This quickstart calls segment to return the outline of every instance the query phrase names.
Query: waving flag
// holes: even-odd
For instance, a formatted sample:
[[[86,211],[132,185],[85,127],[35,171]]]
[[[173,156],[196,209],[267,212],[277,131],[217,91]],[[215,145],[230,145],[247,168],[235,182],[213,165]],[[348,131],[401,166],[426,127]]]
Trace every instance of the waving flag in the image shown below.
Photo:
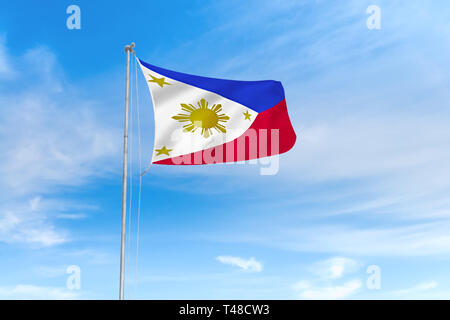
[[[178,165],[206,164],[249,160],[284,153],[293,147],[296,137],[287,112],[284,90],[280,82],[271,80],[261,81],[241,81],[218,79],[191,75],[160,68],[139,60],[140,65],[150,90],[154,108],[155,129],[154,150],[152,160],[153,164]]]

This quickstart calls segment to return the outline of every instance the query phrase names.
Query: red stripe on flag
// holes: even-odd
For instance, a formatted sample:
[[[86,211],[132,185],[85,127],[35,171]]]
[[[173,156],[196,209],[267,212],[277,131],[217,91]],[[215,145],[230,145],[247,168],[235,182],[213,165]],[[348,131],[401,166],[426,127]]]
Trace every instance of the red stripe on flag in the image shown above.
[[[153,164],[172,165],[194,165],[241,161],[254,159],[284,153],[291,149],[294,145],[296,140],[296,136],[289,118],[285,98],[282,101],[273,107],[258,114],[255,120],[248,130],[245,131],[243,135],[231,141],[221,145],[200,151],[180,156],[157,161]]]

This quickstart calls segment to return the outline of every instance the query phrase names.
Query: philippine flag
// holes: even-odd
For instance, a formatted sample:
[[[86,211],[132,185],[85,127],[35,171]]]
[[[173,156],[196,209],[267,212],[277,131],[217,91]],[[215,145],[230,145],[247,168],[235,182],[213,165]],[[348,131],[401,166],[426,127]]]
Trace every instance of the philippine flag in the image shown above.
[[[283,87],[280,82],[271,80],[259,81],[242,81],[218,79],[192,75],[173,71],[154,66],[138,59],[152,96],[155,124],[154,152],[152,159],[152,164],[179,165],[191,165],[242,161],[281,154],[291,149],[295,143],[296,137],[288,115]]]

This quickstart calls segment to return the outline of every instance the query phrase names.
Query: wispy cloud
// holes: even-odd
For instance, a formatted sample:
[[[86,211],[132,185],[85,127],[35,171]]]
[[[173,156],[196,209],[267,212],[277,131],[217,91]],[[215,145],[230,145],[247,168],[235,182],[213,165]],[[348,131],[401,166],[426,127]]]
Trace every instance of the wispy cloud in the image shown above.
[[[422,282],[415,286],[409,288],[392,291],[387,294],[390,295],[397,296],[400,298],[409,298],[415,295],[420,294],[438,287],[438,283],[435,281],[428,281],[426,282]]]
[[[218,232],[206,238],[224,242],[239,243],[256,243],[289,251],[310,252],[358,256],[435,256],[450,253],[450,236],[448,232],[450,224],[447,220],[436,220],[435,222],[390,226],[353,226],[342,224],[318,224],[314,223],[302,228],[296,228],[286,225],[266,229],[264,234],[256,230],[248,231],[236,231],[229,235],[230,230],[226,230],[226,234],[222,235]]]
[[[9,85],[10,90],[0,92],[0,105],[9,107],[2,108],[2,116],[0,120],[0,146],[4,151],[0,167],[2,178],[0,186],[3,196],[0,212],[0,241],[45,246],[58,245],[69,240],[67,230],[60,230],[54,222],[54,218],[65,219],[77,219],[85,217],[85,213],[69,212],[72,205],[76,211],[77,205],[55,194],[63,186],[79,186],[94,177],[101,176],[111,171],[114,157],[120,151],[120,146],[112,141],[119,141],[118,131],[99,116],[101,108],[96,102],[79,99],[75,87],[68,84],[53,52],[45,46],[39,46],[26,51],[22,56],[16,57],[17,75]],[[6,57],[5,39],[0,38],[0,72],[8,69],[15,60]],[[50,194],[53,199],[44,198]]]
[[[79,298],[81,294],[79,291],[72,291],[64,288],[56,287],[47,287],[43,286],[29,285],[20,284],[18,285],[9,287],[5,286],[0,287],[0,298],[5,299],[40,299],[47,300],[45,299],[56,300],[70,300]]]
[[[263,268],[263,267],[262,263],[258,261],[254,258],[252,257],[248,259],[232,256],[218,256],[216,259],[220,262],[224,264],[228,264],[229,265],[238,267],[242,269],[243,270],[251,272],[261,272]]]
[[[50,246],[60,244],[65,242],[69,239],[64,231],[55,230],[55,226],[49,220],[45,214],[37,210],[37,198],[33,198],[28,205],[15,205],[13,211],[10,210],[4,207],[0,209],[0,241],[11,243],[18,243],[35,245],[40,246]]]
[[[391,290],[381,290],[375,295],[370,295],[373,299],[374,297],[382,299],[400,299],[402,300],[407,299],[411,300],[446,299],[450,298],[450,292],[446,286],[434,280],[430,280],[426,281],[423,281],[409,287]]]
[[[296,283],[293,287],[298,294],[299,298],[306,299],[324,299],[329,300],[342,299],[347,298],[356,293],[361,287],[361,280],[352,280],[341,285],[329,286],[315,286],[307,282],[303,281]]]
[[[361,280],[357,279],[354,274],[359,270],[360,263],[358,261],[345,257],[333,257],[328,259],[317,262],[311,265],[309,269],[311,274],[311,280],[304,280],[296,282],[293,286],[293,289],[298,297],[302,299],[342,299],[347,298],[356,293],[362,286]],[[343,277],[350,275],[354,278],[343,281]]]
[[[121,147],[113,142],[120,138],[120,130],[111,125],[102,113],[106,106],[91,100],[80,99],[76,88],[67,81],[54,53],[47,47],[40,46],[29,50],[22,56],[18,57],[20,63],[19,78],[10,84],[11,91],[0,93],[0,102],[2,106],[15,106],[1,109],[4,115],[1,119],[0,125],[1,147],[9,152],[4,155],[0,170],[4,177],[1,187],[8,188],[8,193],[19,194],[37,192],[44,193],[50,189],[63,185],[74,186],[84,182],[91,177],[99,176],[111,170],[111,156],[118,154]]]
[[[338,279],[349,273],[352,273],[358,270],[359,266],[358,262],[352,259],[344,257],[335,257],[319,262],[312,268],[313,273],[314,273],[322,279]]]

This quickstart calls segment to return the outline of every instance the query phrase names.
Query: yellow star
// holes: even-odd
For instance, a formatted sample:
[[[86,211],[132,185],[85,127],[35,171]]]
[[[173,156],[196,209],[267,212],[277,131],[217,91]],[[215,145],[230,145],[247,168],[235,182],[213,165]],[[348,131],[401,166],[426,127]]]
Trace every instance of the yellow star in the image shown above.
[[[250,119],[251,115],[248,111],[248,110],[244,113],[243,113],[245,117],[244,121],[245,120],[252,120]]]
[[[156,156],[163,155],[163,154],[169,156],[170,156],[169,153],[174,149],[167,149],[166,146],[164,146],[160,149],[156,149],[154,150],[158,153],[157,154]]]
[[[158,84],[161,88],[165,85],[170,85],[170,83],[165,82],[165,78],[164,77],[160,78],[157,78],[150,74],[149,75],[152,79],[153,80],[148,80],[148,82],[153,82]]]

